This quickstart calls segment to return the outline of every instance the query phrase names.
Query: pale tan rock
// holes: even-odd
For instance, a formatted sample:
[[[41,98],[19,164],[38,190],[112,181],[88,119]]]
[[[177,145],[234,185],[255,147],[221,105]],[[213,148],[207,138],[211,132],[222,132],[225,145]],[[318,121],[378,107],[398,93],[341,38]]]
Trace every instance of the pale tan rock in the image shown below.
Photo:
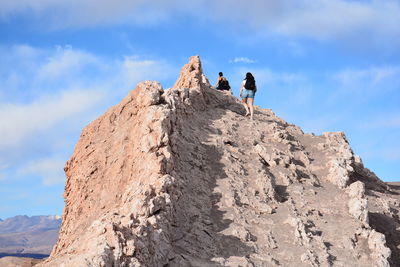
[[[275,249],[278,248],[277,244],[274,237],[273,236],[271,231],[268,231],[266,234],[266,239],[267,241],[266,246],[271,249]]]
[[[317,257],[313,251],[307,251],[307,252],[301,255],[301,261],[308,264],[310,266],[317,267],[321,266],[321,265],[318,260]]]
[[[373,256],[376,260],[376,266],[382,267],[386,267],[390,266],[388,259],[391,255],[391,251],[386,245],[386,241],[385,236],[381,233],[379,233],[374,230],[373,230],[369,232],[368,241],[368,245],[373,254],[372,253]]]
[[[182,68],[180,76],[176,82],[172,89],[191,88],[202,88],[202,89],[211,87],[209,82],[207,78],[204,74],[202,70],[200,58],[199,56],[194,56],[189,59],[189,63],[187,64]]]
[[[276,162],[276,154],[274,153],[268,152],[266,148],[259,144],[258,143],[255,147],[255,150],[258,154],[261,160],[265,162],[269,166],[275,166],[279,163]]]
[[[111,266],[372,266],[394,266],[400,259],[400,254],[396,247],[400,242],[398,216],[400,209],[399,188],[385,184],[364,167],[361,160],[354,155],[343,133],[327,133],[321,136],[305,134],[296,126],[287,123],[271,111],[257,107],[253,123],[245,116],[243,106],[234,96],[212,89],[201,68],[200,58],[191,57],[172,88],[164,91],[158,82],[143,81],[118,104],[87,126],[83,131],[72,156],[65,166],[67,181],[64,194],[65,206],[59,239],[49,259],[38,266]]]
[[[348,187],[348,193],[351,198],[364,198],[365,194],[365,188],[364,184],[360,181],[357,181],[353,183]]]
[[[349,182],[351,172],[353,172],[353,167],[351,166],[354,160],[354,155],[343,132],[338,132],[334,133],[324,133],[323,135],[326,139],[327,144],[329,148],[333,152],[333,155],[328,163],[329,169],[328,180],[341,188],[343,188],[347,186]]]
[[[349,186],[347,190],[350,198],[348,205],[349,209],[349,213],[355,218],[362,222],[365,226],[368,226],[368,204],[367,200],[364,195],[365,191],[365,187],[363,183],[360,181],[356,181]]]

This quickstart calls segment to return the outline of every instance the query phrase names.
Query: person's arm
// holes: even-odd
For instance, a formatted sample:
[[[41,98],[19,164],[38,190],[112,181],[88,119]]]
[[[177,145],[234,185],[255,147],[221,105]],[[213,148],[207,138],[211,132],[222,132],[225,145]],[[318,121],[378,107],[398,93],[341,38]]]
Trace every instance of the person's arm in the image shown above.
[[[215,87],[218,88],[219,82],[221,77],[219,76],[216,83]]]
[[[241,96],[245,83],[245,81],[242,81],[240,89],[240,94]]]

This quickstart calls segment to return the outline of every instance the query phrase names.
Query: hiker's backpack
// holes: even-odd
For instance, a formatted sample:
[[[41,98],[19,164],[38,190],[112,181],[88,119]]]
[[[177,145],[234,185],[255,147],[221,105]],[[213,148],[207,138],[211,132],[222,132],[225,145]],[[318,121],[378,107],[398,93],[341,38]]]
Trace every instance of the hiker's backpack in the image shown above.
[[[218,89],[223,90],[229,90],[231,88],[228,81],[229,80],[223,79],[219,81],[219,84]]]
[[[255,80],[253,79],[246,79],[245,86],[244,85],[245,89],[250,90],[254,90],[256,89]]]

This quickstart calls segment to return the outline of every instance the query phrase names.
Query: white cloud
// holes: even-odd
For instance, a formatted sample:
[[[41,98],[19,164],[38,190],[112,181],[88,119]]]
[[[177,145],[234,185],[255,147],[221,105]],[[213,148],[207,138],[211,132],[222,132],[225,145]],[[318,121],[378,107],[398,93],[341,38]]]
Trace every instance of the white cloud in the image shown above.
[[[229,21],[229,25],[235,28],[238,24],[249,26],[262,32],[273,32],[287,36],[304,36],[321,40],[326,40],[347,38],[369,40],[374,37],[379,40],[384,37],[396,43],[400,42],[400,3],[396,0],[379,0],[363,1],[341,0],[299,0],[294,2],[290,0],[238,0],[234,1],[228,0],[211,1],[201,0],[186,1],[180,0],[165,1],[161,0],[155,0],[150,3],[143,0],[117,0],[111,2],[107,0],[45,0],[41,1],[31,0],[18,1],[6,0],[0,2],[0,16],[7,17],[15,14],[32,12],[42,15],[37,17],[50,17],[52,22],[47,25],[59,27],[86,27],[109,24],[141,24],[145,25],[164,22],[176,18],[177,14],[195,17],[200,20],[208,20],[224,22]]]
[[[165,79],[169,77],[174,77],[178,72],[178,68],[172,66],[168,63],[162,60],[141,60],[136,56],[127,56],[122,60],[117,61],[116,64],[118,67],[118,72],[116,78],[118,83],[119,81],[124,88],[130,88],[138,82],[144,79],[147,80],[161,80]]]
[[[235,57],[234,59],[229,62],[232,63],[249,63],[247,64],[255,63],[256,61],[246,57]]]
[[[365,81],[365,83],[375,86],[386,81],[391,80],[396,77],[400,77],[400,67],[394,66],[385,66],[383,67],[373,67],[366,69],[349,69],[341,71],[333,75],[333,78],[343,84],[348,84],[348,85],[356,83],[360,81]]]
[[[43,185],[50,186],[59,184],[63,184],[65,180],[65,175],[63,169],[65,164],[65,160],[58,158],[44,158],[42,159],[36,160],[29,163],[21,169],[20,169],[19,173],[22,175],[32,175],[41,177]]]
[[[98,58],[91,54],[78,50],[74,50],[68,46],[64,48],[57,46],[55,55],[51,55],[46,61],[40,68],[37,75],[39,80],[51,80],[58,79],[65,76],[69,77],[74,74],[78,73],[85,69],[90,67],[101,68],[107,68],[103,64]]]
[[[136,56],[127,56],[122,59],[105,59],[86,52],[68,47],[57,47],[52,50],[45,51],[24,45],[10,47],[0,47],[0,56],[4,55],[14,59],[16,63],[7,67],[7,62],[3,64],[0,63],[0,84],[11,85],[10,76],[15,80],[13,90],[4,90],[0,102],[0,130],[1,134],[0,149],[8,148],[21,145],[34,134],[41,133],[68,120],[75,119],[95,109],[99,109],[99,105],[106,109],[105,104],[110,104],[108,100],[114,97],[120,97],[131,89],[141,80],[156,79],[165,79],[175,74],[175,68],[161,60],[153,60],[141,59]],[[1,77],[5,77],[3,83]]]
[[[22,44],[20,45],[15,45],[10,48],[10,53],[14,55],[19,58],[23,58],[28,59],[34,58],[40,55],[41,54],[41,50],[39,49],[37,49],[27,45]]]
[[[370,1],[323,0],[302,0],[294,2],[289,0],[278,1],[270,0],[265,1],[257,0],[238,0],[233,3],[227,0],[215,2],[219,5],[218,12],[222,13],[225,12],[225,19],[240,20],[249,23],[256,28],[261,29],[268,29],[273,32],[289,36],[305,36],[320,40],[345,38],[351,35],[355,37],[365,34],[370,38],[375,35],[384,36],[391,36],[398,39],[400,31],[400,19],[399,15],[400,9],[400,4],[397,0],[381,1],[376,0]]]
[[[396,95],[400,84],[400,66],[392,66],[373,67],[362,69],[346,69],[328,74],[328,77],[335,86],[335,90],[331,92],[328,102],[331,105],[336,105],[337,101],[340,101],[351,98],[353,102],[355,102],[367,104],[378,97],[384,97],[388,94]]]
[[[32,103],[26,104],[16,104],[6,103],[0,104],[0,131],[2,134],[0,141],[0,149],[10,148],[23,142],[32,135],[43,131],[55,126],[62,121],[79,114],[86,110],[90,109],[104,99],[104,93],[100,91],[80,90],[70,90],[49,96],[43,96]]]
[[[170,80],[175,77],[178,69],[161,59],[143,59],[138,56],[130,55],[120,58],[105,58],[80,50],[69,47],[55,47],[51,49],[39,49],[25,45],[9,46],[0,46],[0,58],[6,60],[0,62],[0,171],[3,175],[3,179],[14,179],[15,171],[23,169],[19,173],[26,177],[35,174],[43,178],[43,183],[49,185],[61,181],[63,164],[69,156],[82,128],[89,122],[106,111],[109,107],[122,99],[139,81],[153,79]],[[37,159],[39,155],[61,154],[57,159]],[[9,79],[15,75],[13,88],[3,87],[12,84]]]
[[[128,23],[141,24],[145,25],[151,23],[157,23],[166,20],[170,15],[170,11],[185,7],[189,5],[179,0],[172,1],[154,0],[150,3],[144,0],[118,0],[114,1],[102,0],[86,0],[82,1],[76,0],[46,0],[40,1],[30,0],[18,1],[6,0],[0,2],[0,16],[7,17],[14,14],[32,12],[38,14],[46,14],[52,21],[51,27],[57,27],[61,28],[68,27],[94,26],[104,24],[113,24]]]

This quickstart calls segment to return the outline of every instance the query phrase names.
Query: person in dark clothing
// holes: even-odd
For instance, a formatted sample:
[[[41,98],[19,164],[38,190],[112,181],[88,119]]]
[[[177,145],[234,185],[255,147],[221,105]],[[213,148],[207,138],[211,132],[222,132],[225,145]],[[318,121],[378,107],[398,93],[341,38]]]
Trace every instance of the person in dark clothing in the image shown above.
[[[245,108],[246,112],[245,116],[251,115],[250,116],[252,121],[253,119],[254,108],[253,107],[255,94],[257,90],[257,89],[253,75],[249,72],[246,74],[246,78],[243,81],[241,85],[240,91],[240,95],[242,99],[242,102]]]
[[[222,72],[219,72],[219,76],[217,81],[216,88],[218,90],[225,90],[229,91],[231,87],[230,86],[228,80],[224,77]]]

